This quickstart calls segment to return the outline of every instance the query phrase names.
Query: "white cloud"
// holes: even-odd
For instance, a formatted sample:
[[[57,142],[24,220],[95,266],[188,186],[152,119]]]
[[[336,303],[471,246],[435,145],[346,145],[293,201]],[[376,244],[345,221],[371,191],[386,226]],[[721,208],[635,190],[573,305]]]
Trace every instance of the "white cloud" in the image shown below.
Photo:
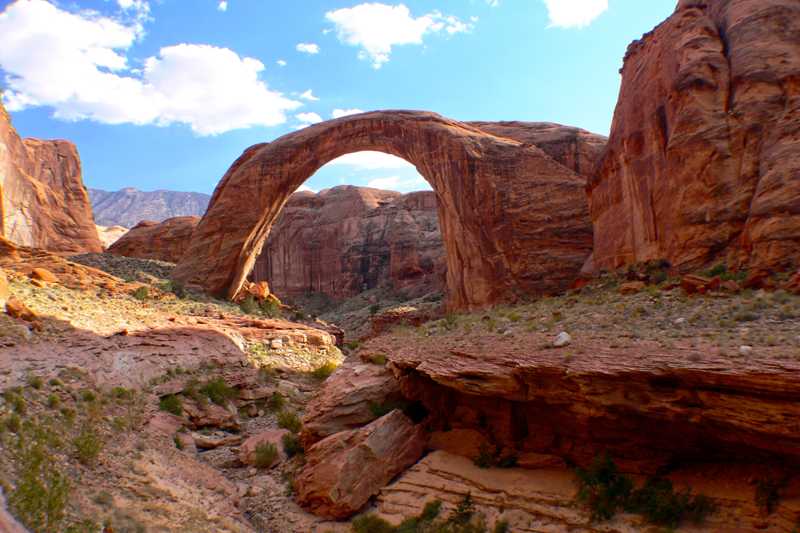
[[[334,119],[352,115],[363,113],[364,111],[360,109],[355,108],[349,109],[337,109],[332,110],[331,117]]]
[[[218,4],[217,10],[224,12],[227,11],[228,6],[228,2],[225,0],[221,0]]]
[[[244,127],[277,125],[286,122],[286,112],[303,105],[269,89],[258,77],[265,65],[253,58],[240,57],[233,50],[206,45],[182,44],[161,48],[159,54],[145,60],[143,69],[129,69],[126,52],[141,34],[138,20],[128,22],[86,11],[75,13],[62,10],[43,0],[21,0],[9,6],[0,16],[0,34],[4,37],[0,50],[0,65],[6,74],[4,99],[12,111],[30,107],[51,106],[55,117],[68,120],[88,119],[109,124],[188,124],[197,134],[210,135]],[[117,0],[124,9],[145,9],[143,0]]]
[[[298,120],[306,125],[318,123],[323,121],[322,117],[318,114],[314,112],[305,112],[294,115]]]
[[[300,93],[300,98],[303,99],[310,101],[319,101],[319,98],[314,95],[311,89],[309,89],[301,94]]]
[[[288,63],[284,60],[282,59],[278,59],[276,62],[277,65],[281,67],[285,67]]]
[[[320,46],[314,43],[298,43],[296,46],[296,50],[300,52],[310,54],[312,55],[320,53]]]
[[[431,188],[428,182],[421,176],[417,176],[406,178],[402,178],[398,176],[390,176],[388,177],[371,179],[366,185],[373,188],[393,190],[403,192],[414,190],[429,189]]]
[[[350,8],[343,8],[325,13],[325,18],[334,24],[338,40],[347,45],[360,47],[359,58],[370,60],[374,68],[378,69],[389,60],[393,45],[422,44],[425,34],[444,32],[450,35],[470,31],[474,25],[462,21],[454,16],[446,16],[437,10],[416,18],[412,16],[410,10],[404,4],[390,5],[379,3],[363,3]]]
[[[391,169],[408,168],[414,168],[412,164],[401,158],[381,152],[371,151],[362,151],[344,155],[331,161],[329,164],[336,165],[346,165],[365,170]]]
[[[549,22],[549,27],[572,28],[581,28],[587,26],[608,9],[608,0],[543,0],[548,10]]]

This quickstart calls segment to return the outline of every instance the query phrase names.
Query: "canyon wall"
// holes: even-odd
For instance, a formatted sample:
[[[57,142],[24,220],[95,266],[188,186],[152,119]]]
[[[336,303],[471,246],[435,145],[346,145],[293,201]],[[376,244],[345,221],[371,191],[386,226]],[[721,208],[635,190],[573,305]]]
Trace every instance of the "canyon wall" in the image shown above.
[[[294,297],[312,293],[323,293],[334,299],[348,298],[368,289],[382,286],[401,291],[412,297],[443,289],[446,266],[443,243],[438,226],[436,196],[431,190],[406,194],[364,187],[340,186],[319,193],[299,192],[292,195],[278,218],[256,263],[252,275],[255,281],[267,280],[273,292],[283,297]]]
[[[13,127],[9,116],[0,103],[0,235],[17,244],[57,252],[69,253],[100,252],[102,248],[94,222],[88,195],[82,181],[80,160],[75,145],[64,140],[46,141],[35,139],[21,139]]]
[[[800,264],[800,4],[795,0],[681,0],[674,15],[629,47],[622,71],[622,84],[607,149],[588,187],[595,238],[593,259],[596,267],[610,268],[657,259],[667,259],[682,271],[721,262],[740,268],[788,268]]]

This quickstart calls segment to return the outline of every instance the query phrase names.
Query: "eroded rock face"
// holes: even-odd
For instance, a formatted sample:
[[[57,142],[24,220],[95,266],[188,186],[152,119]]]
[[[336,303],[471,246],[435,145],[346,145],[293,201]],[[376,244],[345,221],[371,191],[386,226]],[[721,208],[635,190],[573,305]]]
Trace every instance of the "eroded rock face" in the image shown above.
[[[187,248],[192,234],[200,219],[195,216],[171,218],[160,223],[149,221],[143,221],[126,233],[108,248],[108,252],[113,254],[144,259],[154,259],[174,263],[178,262]]]
[[[431,184],[438,199],[440,228],[446,249],[448,298],[451,308],[479,307],[526,293],[558,292],[571,285],[591,250],[592,235],[585,195],[585,178],[534,145],[425,112],[387,111],[350,116],[314,125],[271,142],[251,147],[231,166],[214,193],[208,211],[196,229],[188,250],[174,272],[175,279],[230,297],[237,296],[260,251],[276,218],[292,192],[325,163],[343,154],[364,150],[380,150],[409,160]]]
[[[21,139],[11,124],[9,116],[0,103],[0,235],[19,245],[41,248],[56,252],[101,252],[102,248],[94,222],[88,196],[82,182],[80,160],[75,145],[67,141],[44,141],[36,139]]]
[[[298,503],[318,516],[340,519],[349,517],[357,512],[394,477],[414,463],[421,457],[425,448],[424,429],[415,425],[398,409],[359,429],[340,432],[320,441],[306,451],[306,463],[295,479]]]
[[[594,267],[616,268],[626,264],[664,258],[683,271],[720,261],[748,268],[785,268],[800,262],[800,59],[800,4],[793,0],[683,0],[670,18],[629,47],[622,72],[622,85],[606,153],[588,187],[595,233]]]
[[[443,244],[438,226],[436,197],[433,192],[425,191],[406,194],[363,187],[339,186],[316,194],[306,191],[292,194],[274,226],[255,265],[252,276],[256,280],[267,280],[275,292],[282,297],[296,297],[311,293],[322,293],[334,299],[348,298],[368,289],[383,286],[406,293],[411,298],[443,289],[446,268]]]

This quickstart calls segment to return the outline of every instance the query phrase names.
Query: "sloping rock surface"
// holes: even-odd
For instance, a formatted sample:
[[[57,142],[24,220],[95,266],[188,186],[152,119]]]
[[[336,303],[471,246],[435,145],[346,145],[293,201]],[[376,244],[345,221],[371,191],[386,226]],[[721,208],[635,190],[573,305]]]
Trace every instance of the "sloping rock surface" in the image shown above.
[[[187,248],[193,232],[199,221],[199,217],[193,216],[171,218],[160,223],[152,221],[142,221],[116,241],[108,249],[108,253],[143,259],[154,259],[174,263],[178,262]]]

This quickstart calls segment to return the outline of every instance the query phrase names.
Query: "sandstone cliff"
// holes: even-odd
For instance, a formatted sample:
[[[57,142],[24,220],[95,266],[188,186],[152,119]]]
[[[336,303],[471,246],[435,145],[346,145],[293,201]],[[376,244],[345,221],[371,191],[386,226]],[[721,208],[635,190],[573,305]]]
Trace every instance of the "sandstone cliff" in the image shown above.
[[[160,190],[154,191],[141,191],[134,188],[126,188],[113,192],[96,189],[88,189],[97,224],[109,226],[120,226],[131,228],[145,220],[160,222],[170,218],[188,216],[202,216],[207,208],[210,196],[202,193]]]
[[[16,243],[57,252],[99,252],[102,248],[94,223],[88,196],[82,182],[80,160],[75,146],[66,140],[44,141],[36,139],[21,139],[11,124],[10,117],[0,103],[0,234]]]
[[[199,221],[199,217],[189,216],[171,218],[160,223],[153,221],[142,221],[116,241],[108,248],[108,252],[113,254],[144,259],[154,259],[173,263],[178,261],[185,251],[192,233]]]
[[[323,293],[334,299],[351,297],[367,289],[384,286],[416,296],[443,289],[445,266],[444,249],[438,224],[436,196],[431,190],[406,194],[363,187],[340,186],[318,193],[302,192],[292,195],[275,225],[254,268],[253,276],[256,281],[267,280],[272,290],[283,297],[295,297],[314,292]]]
[[[800,262],[800,125],[800,4],[794,0],[681,0],[675,13],[657,28],[629,47],[622,72],[622,84],[607,150],[588,188],[595,235],[594,261],[596,267],[615,268],[626,264],[664,258],[684,270],[727,260],[730,266],[785,268]]]

